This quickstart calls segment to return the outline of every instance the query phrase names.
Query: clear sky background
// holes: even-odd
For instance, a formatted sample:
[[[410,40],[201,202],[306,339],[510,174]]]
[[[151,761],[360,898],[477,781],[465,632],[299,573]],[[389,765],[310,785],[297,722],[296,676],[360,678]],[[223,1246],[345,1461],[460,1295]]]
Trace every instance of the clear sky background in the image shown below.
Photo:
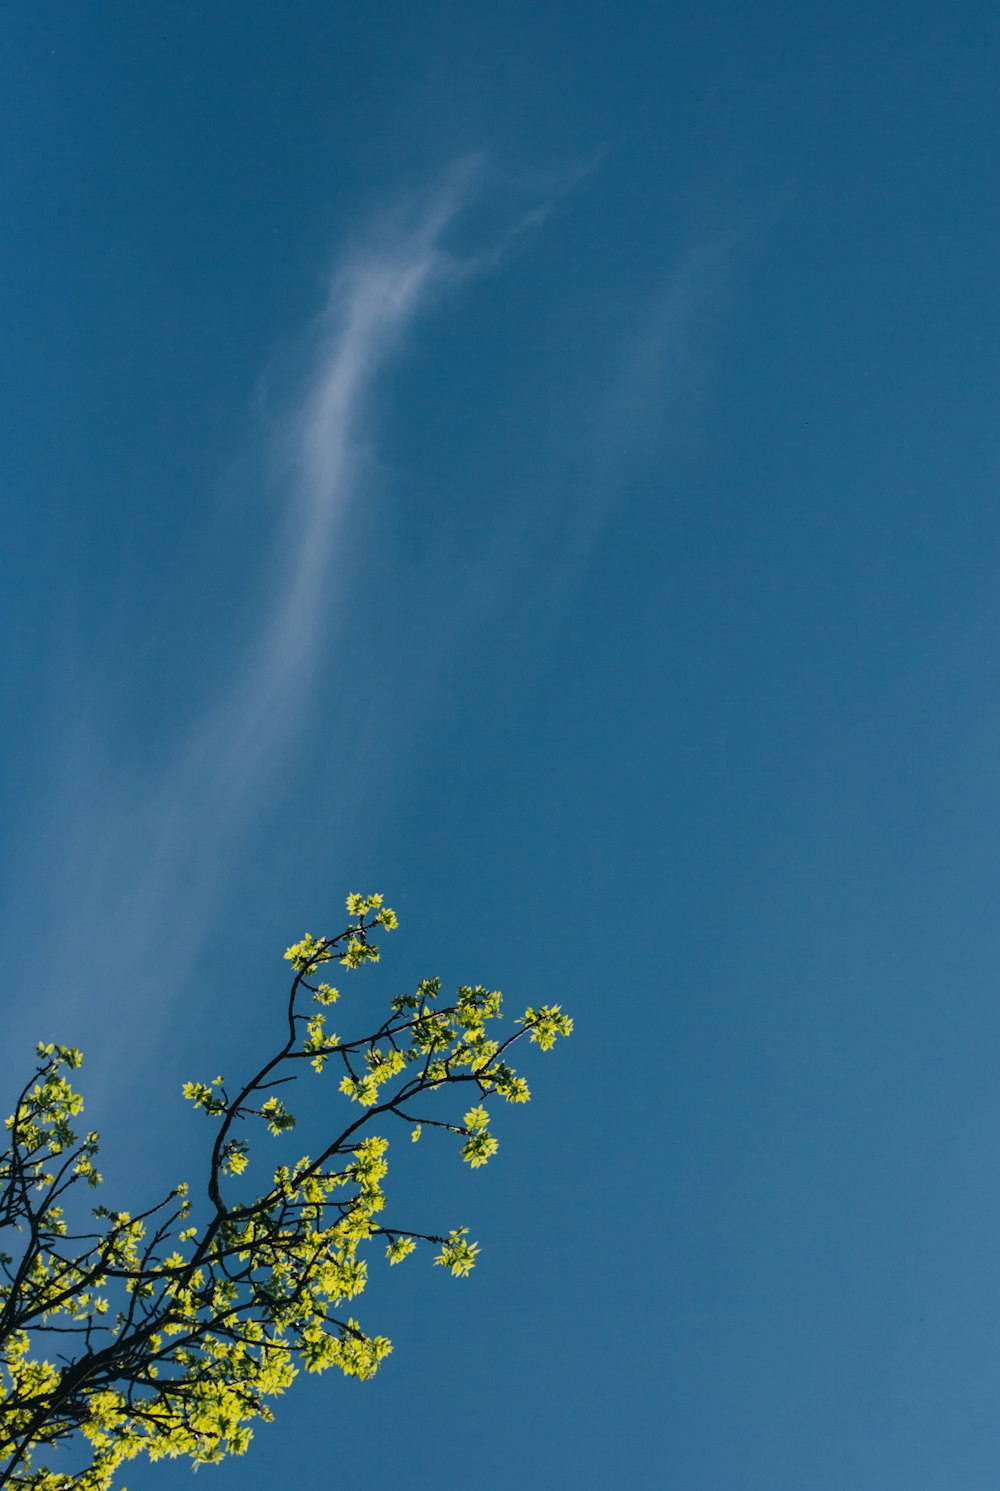
[[[484,1252],[467,1283],[417,1260],[372,1278],[362,1318],[396,1345],[375,1383],[303,1378],[243,1460],[203,1474],[217,1489],[383,1483],[430,1490],[644,1486],[690,1491],[994,1491],[1000,1477],[1000,605],[997,9],[987,4],[463,3],[36,3],[4,7],[0,64],[2,542],[3,1077],[10,1088],[40,1036],[83,1046],[88,1111],[106,1134],[108,1200],[135,1211],[196,1166],[202,1132],[178,1099],[181,1079],[246,1069],[277,1032],[289,940],[336,925],[347,889],[384,889],[403,923],[365,998],[395,993],[425,974],[501,986],[516,1004],[561,1001],[578,1019],[574,1040],[534,1067],[535,1102],[503,1123],[498,1159],[473,1175],[444,1152],[398,1183],[434,1228],[467,1221]],[[188,1487],[189,1469],[137,1466],[130,1491]]]

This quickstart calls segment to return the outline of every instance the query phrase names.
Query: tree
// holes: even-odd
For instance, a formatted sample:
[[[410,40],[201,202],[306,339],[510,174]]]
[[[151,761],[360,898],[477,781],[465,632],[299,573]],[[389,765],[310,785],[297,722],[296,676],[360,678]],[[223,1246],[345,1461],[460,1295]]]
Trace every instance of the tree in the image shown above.
[[[545,1051],[573,1027],[557,1005],[526,1009],[512,1034],[500,1039],[501,994],[478,987],[463,987],[444,1005],[438,978],[392,999],[387,1016],[368,1034],[339,1039],[324,1023],[340,992],[316,976],[335,958],[350,973],[379,960],[373,933],[394,930],[398,920],[379,896],[350,895],[348,927],[332,937],[305,937],[285,952],[293,970],[284,1043],[237,1089],[219,1077],[185,1084],[184,1096],[216,1125],[203,1195],[178,1184],[163,1200],[138,1214],[79,1204],[100,1182],[97,1133],[77,1131],[83,1104],[70,1079],[83,1060],[76,1049],[39,1045],[37,1064],[7,1123],[11,1143],[0,1161],[0,1227],[18,1246],[0,1257],[0,1485],[24,1491],[105,1491],[123,1461],[180,1456],[205,1464],[247,1450],[254,1419],[271,1420],[269,1401],[286,1390],[300,1368],[370,1378],[392,1347],[382,1335],[369,1335],[343,1306],[363,1293],[367,1279],[366,1251],[376,1242],[395,1265],[422,1244],[437,1249],[434,1261],[458,1277],[469,1274],[478,1250],[463,1227],[442,1235],[420,1234],[383,1218],[388,1139],[375,1130],[380,1120],[404,1124],[415,1142],[426,1127],[458,1137],[462,1159],[476,1168],[498,1149],[490,1127],[490,1101],[527,1102],[530,1089],[507,1060],[512,1045],[526,1037]],[[284,1136],[296,1125],[285,1096],[307,1067],[322,1075],[331,1062],[349,1106],[338,1134],[322,1136],[318,1155],[268,1169],[262,1190],[252,1182],[261,1157],[246,1134]],[[468,1095],[465,1103],[440,1106],[456,1089]]]

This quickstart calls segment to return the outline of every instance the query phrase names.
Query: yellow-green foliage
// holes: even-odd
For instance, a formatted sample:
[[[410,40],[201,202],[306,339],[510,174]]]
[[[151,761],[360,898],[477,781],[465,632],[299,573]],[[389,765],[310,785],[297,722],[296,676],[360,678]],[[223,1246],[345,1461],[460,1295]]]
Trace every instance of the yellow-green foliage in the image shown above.
[[[138,1216],[98,1206],[69,1228],[64,1205],[102,1182],[95,1165],[99,1135],[76,1131],[83,1105],[69,1078],[83,1058],[73,1047],[39,1045],[36,1069],[7,1122],[10,1146],[0,1160],[0,1226],[17,1246],[0,1256],[0,1458],[0,1485],[27,1491],[108,1491],[121,1464],[137,1457],[187,1457],[197,1466],[247,1449],[254,1419],[271,1419],[270,1401],[285,1391],[300,1369],[370,1378],[392,1348],[382,1335],[369,1335],[343,1306],[362,1294],[368,1279],[368,1248],[375,1239],[392,1265],[426,1243],[436,1250],[433,1261],[458,1277],[469,1274],[479,1249],[462,1227],[441,1235],[415,1232],[385,1218],[388,1138],[370,1126],[399,1120],[415,1142],[425,1130],[458,1136],[461,1157],[475,1169],[485,1164],[499,1147],[490,1129],[489,1101],[527,1102],[529,1087],[506,1060],[511,1046],[526,1035],[544,1051],[573,1028],[558,1006],[529,1007],[506,1039],[498,1033],[502,995],[479,986],[459,988],[452,1004],[442,1004],[440,980],[430,979],[392,1000],[386,1018],[364,1037],[342,1038],[326,1029],[324,1009],[339,999],[339,990],[313,979],[323,964],[337,959],[349,972],[379,960],[372,932],[394,930],[398,920],[380,895],[347,898],[350,924],[335,937],[304,937],[284,954],[294,970],[284,1044],[249,1081],[231,1088],[222,1076],[184,1084],[184,1097],[215,1125],[211,1157],[197,1205],[184,1184]],[[273,1087],[292,1081],[305,1063],[320,1075],[331,1061],[341,1074],[335,1085],[349,1102],[339,1133],[323,1136],[318,1157],[256,1171],[254,1137],[287,1135],[297,1118]],[[448,1089],[469,1087],[474,1101],[459,1120],[447,1112]],[[71,1441],[70,1468],[60,1468],[58,1448]]]

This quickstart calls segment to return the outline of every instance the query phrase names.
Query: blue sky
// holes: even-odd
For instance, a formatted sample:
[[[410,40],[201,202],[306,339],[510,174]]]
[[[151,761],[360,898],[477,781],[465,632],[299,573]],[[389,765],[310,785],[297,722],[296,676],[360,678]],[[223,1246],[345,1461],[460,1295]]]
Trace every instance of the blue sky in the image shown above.
[[[1000,1476],[1000,1012],[1000,616],[997,20],[992,6],[529,4],[43,4],[4,15],[0,379],[5,527],[0,553],[5,1079],[12,1085],[40,1036],[84,1046],[89,1110],[105,1133],[111,1199],[133,1209],[197,1165],[199,1132],[178,1101],[182,1078],[248,1067],[275,1030],[289,940],[331,924],[348,888],[383,888],[403,922],[379,975],[387,995],[425,975],[501,986],[516,1004],[560,1000],[577,1018],[575,1038],[535,1072],[535,1102],[503,1127],[497,1161],[471,1176],[446,1163],[399,1176],[404,1195],[481,1239],[482,1265],[460,1284],[415,1261],[371,1283],[364,1318],[397,1348],[374,1384],[303,1380],[244,1460],[205,1474],[222,1488],[357,1480],[371,1470],[426,1488],[665,1486],[681,1491],[987,1491]],[[189,1470],[137,1467],[131,1491],[187,1485]]]

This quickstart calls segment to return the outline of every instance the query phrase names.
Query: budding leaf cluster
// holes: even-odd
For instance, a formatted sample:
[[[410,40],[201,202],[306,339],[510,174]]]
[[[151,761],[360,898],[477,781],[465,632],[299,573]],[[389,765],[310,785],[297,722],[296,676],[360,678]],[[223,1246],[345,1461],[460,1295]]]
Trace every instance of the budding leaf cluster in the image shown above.
[[[407,1228],[387,1211],[388,1136],[399,1124],[415,1143],[425,1132],[457,1144],[461,1159],[477,1170],[497,1152],[490,1107],[528,1101],[529,1086],[510,1064],[511,1048],[526,1036],[544,1052],[573,1027],[558,1005],[527,1008],[508,1036],[501,1033],[502,995],[481,986],[464,986],[447,1002],[436,978],[392,999],[384,1017],[361,1034],[333,1034],[324,1011],[342,996],[315,976],[331,960],[353,973],[380,958],[374,935],[395,930],[398,919],[380,895],[350,895],[347,928],[329,937],[305,936],[285,952],[294,976],[287,1003],[285,1040],[252,1077],[241,1083],[192,1080],[182,1090],[193,1109],[212,1120],[212,1149],[203,1185],[193,1193],[183,1184],[137,1215],[99,1205],[81,1211],[79,1199],[100,1184],[97,1134],[79,1129],[82,1101],[70,1079],[83,1060],[76,1048],[44,1044],[7,1125],[9,1147],[0,1159],[0,1231],[11,1237],[13,1251],[0,1253],[0,1486],[17,1491],[110,1491],[120,1467],[130,1460],[186,1457],[196,1466],[247,1450],[255,1421],[272,1418],[273,1404],[301,1370],[371,1378],[392,1347],[386,1337],[368,1332],[349,1309],[367,1286],[372,1244],[394,1266],[424,1245],[454,1277],[468,1276],[480,1251],[462,1226],[440,1235]],[[346,1105],[313,1154],[276,1164],[266,1158],[269,1143],[288,1142],[297,1118],[288,1101],[289,1085],[310,1069],[326,1081],[329,1066]]]

